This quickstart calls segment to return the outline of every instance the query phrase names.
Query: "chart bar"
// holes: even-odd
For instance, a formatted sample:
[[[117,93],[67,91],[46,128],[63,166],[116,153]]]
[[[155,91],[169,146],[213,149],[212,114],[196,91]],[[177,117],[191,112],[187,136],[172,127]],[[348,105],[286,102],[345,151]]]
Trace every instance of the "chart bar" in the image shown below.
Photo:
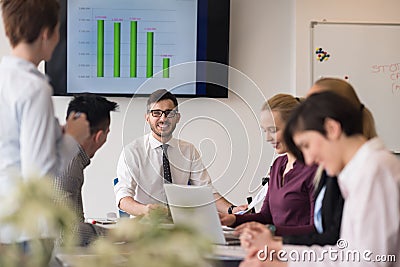
[[[170,62],[170,58],[163,58],[163,78],[169,78],[169,72]]]
[[[104,20],[98,20],[97,23],[97,77],[104,77]]]
[[[154,46],[154,32],[147,32],[147,50],[146,57],[147,61],[146,68],[146,77],[149,78],[153,77],[153,64]]]
[[[120,77],[120,52],[121,46],[121,23],[119,22],[114,22],[114,77]]]
[[[137,76],[137,21],[131,21],[130,26],[130,77],[132,78],[136,78]]]

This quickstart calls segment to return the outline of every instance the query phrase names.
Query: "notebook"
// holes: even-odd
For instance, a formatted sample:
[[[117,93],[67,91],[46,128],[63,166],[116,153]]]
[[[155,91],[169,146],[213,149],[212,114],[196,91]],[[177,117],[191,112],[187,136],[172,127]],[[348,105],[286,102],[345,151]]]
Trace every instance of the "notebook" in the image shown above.
[[[225,245],[240,245],[240,240],[229,231],[224,232],[220,222],[214,199],[211,186],[191,186],[187,185],[165,184],[164,186],[174,224],[187,224],[196,228],[201,233],[208,237],[214,244]]]

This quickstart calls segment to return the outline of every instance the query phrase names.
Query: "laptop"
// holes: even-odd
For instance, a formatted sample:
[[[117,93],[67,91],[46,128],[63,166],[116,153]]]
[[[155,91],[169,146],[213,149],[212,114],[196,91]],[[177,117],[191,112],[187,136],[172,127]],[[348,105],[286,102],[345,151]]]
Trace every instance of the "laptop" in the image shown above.
[[[210,186],[197,186],[187,185],[165,184],[164,186],[174,224],[184,224],[192,226],[202,234],[208,237],[214,244],[223,245],[240,245],[240,240],[229,231],[224,232],[220,221],[215,203],[215,200]]]

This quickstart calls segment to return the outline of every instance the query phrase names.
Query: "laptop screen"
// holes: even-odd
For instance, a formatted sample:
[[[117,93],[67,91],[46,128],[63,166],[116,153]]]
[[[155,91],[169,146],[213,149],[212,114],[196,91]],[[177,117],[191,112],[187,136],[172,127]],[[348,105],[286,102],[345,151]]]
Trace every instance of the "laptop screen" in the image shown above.
[[[165,184],[165,190],[174,224],[184,224],[193,227],[206,236],[215,244],[226,244],[226,242],[221,225],[215,203],[215,200],[210,186],[193,186],[170,184]]]

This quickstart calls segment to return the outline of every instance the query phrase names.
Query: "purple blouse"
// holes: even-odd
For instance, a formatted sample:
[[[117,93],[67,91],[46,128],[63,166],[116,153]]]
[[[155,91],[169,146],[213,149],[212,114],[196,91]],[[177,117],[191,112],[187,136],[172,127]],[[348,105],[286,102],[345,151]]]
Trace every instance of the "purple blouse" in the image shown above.
[[[270,178],[268,191],[264,200],[263,205],[259,213],[236,215],[236,221],[233,228],[243,223],[251,221],[256,221],[265,224],[272,224],[276,226],[276,235],[294,235],[307,234],[315,231],[313,223],[314,195],[313,197],[313,180],[318,166],[307,166],[296,160],[292,168],[285,176],[284,185],[281,185],[282,177],[289,158],[285,155],[277,158],[272,165],[270,172]]]

